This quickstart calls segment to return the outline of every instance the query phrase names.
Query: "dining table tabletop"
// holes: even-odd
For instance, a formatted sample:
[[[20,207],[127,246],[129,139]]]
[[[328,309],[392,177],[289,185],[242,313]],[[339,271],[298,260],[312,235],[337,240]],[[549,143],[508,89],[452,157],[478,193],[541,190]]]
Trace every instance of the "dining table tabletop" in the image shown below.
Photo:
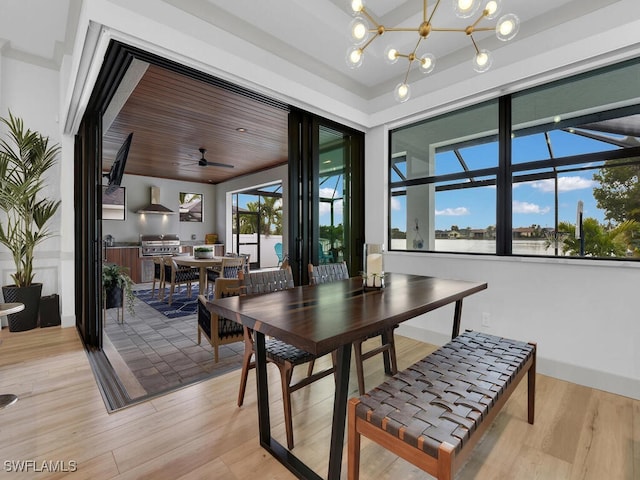
[[[213,300],[208,304],[217,313],[253,329],[255,337],[259,433],[261,445],[299,478],[314,479],[322,478],[271,436],[265,341],[265,336],[270,336],[316,355],[336,351],[336,387],[334,397],[331,440],[329,454],[328,479],[340,479],[344,438],[352,342],[449,304],[455,304],[452,332],[452,337],[458,336],[460,327],[463,298],[488,288],[486,283],[398,273],[386,273],[384,289],[364,292],[361,277],[354,277],[346,280],[311,286],[301,286],[266,294],[239,296]]]
[[[173,257],[173,259],[177,265],[193,267],[199,268],[199,291],[202,295],[207,289],[207,269],[212,268],[220,268],[224,257],[220,256],[216,256],[209,258],[197,258],[192,255],[178,255]]]

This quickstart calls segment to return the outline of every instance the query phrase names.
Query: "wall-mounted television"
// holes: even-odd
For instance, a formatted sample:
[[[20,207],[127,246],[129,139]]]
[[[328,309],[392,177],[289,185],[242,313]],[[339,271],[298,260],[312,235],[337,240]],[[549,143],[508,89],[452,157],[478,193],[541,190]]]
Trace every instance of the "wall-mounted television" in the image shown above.
[[[110,193],[116,190],[121,184],[132,139],[133,133],[132,131],[127,137],[117,153],[114,163],[113,163],[109,172],[106,176],[108,180],[107,187],[108,192]]]
[[[126,216],[126,194],[125,187],[117,187],[113,188],[106,186],[102,186],[102,220],[119,220],[124,221]]]

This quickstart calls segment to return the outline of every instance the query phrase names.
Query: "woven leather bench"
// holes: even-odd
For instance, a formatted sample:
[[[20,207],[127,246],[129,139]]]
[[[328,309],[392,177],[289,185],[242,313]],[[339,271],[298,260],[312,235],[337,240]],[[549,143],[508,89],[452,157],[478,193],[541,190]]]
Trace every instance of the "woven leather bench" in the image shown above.
[[[360,436],[363,435],[439,479],[450,480],[464,462],[525,374],[528,374],[528,423],[534,424],[536,345],[507,339],[478,332],[467,331],[423,359],[361,397],[350,399],[348,410],[348,479],[354,480],[359,478]]]

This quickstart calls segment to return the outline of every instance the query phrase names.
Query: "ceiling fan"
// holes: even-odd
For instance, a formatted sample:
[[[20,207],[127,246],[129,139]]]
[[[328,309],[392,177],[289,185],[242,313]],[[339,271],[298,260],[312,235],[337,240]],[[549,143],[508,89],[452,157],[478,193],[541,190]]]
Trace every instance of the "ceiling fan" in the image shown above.
[[[200,153],[201,152],[202,156],[198,163],[201,166],[213,166],[229,168],[234,168],[234,165],[216,162],[212,162],[205,159],[206,148],[199,148]]]

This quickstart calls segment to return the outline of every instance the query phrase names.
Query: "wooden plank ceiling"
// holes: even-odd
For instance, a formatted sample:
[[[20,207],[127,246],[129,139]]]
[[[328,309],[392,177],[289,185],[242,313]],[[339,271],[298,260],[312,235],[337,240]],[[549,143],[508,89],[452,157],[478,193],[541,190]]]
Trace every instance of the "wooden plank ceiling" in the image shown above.
[[[129,133],[134,132],[124,174],[146,176],[214,184],[226,181],[231,178],[288,163],[288,111],[213,85],[156,66],[150,65],[103,138],[103,171],[108,172],[120,147]],[[233,165],[233,168],[199,165],[200,153],[199,148],[206,148],[205,158],[209,161]]]

